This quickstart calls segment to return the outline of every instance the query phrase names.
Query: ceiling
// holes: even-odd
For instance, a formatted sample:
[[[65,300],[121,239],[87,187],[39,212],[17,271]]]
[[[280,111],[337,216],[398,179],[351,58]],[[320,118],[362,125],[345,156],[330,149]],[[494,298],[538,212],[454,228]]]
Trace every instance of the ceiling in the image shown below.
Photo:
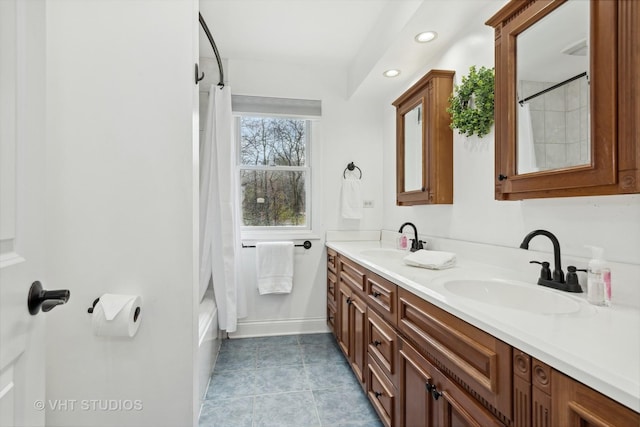
[[[347,98],[357,94],[372,94],[391,87],[405,86],[427,65],[439,55],[472,23],[480,25],[504,4],[507,0],[200,0],[200,10],[210,29],[222,57],[228,59],[247,59],[306,65],[316,67],[330,67],[344,73],[347,84]],[[421,44],[415,42],[414,37],[417,33],[428,30],[438,31],[438,38],[433,42]],[[200,31],[200,55],[213,58],[212,50],[202,30]],[[393,79],[383,77],[382,72],[390,68],[401,68],[401,75]]]

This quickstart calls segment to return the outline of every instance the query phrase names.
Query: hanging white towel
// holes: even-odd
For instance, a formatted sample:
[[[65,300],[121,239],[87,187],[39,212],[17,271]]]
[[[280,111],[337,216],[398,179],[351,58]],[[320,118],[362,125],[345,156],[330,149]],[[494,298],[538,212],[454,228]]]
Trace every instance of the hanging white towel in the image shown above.
[[[403,258],[404,263],[408,265],[413,266],[430,269],[434,269],[438,270],[453,267],[456,263],[456,254],[449,252],[426,250],[421,249],[408,255]]]
[[[342,184],[342,192],[341,209],[342,217],[346,219],[361,219],[363,216],[363,202],[360,179],[352,178],[344,178]]]
[[[292,289],[293,277],[294,246],[293,242],[260,242],[256,244],[257,256],[257,276],[258,288],[260,295],[273,293],[277,294],[290,293]]]

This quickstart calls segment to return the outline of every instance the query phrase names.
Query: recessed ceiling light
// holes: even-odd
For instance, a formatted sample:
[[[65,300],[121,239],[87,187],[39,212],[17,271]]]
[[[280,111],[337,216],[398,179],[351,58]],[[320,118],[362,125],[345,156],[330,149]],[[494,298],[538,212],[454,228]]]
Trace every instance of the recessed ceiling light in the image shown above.
[[[415,37],[415,41],[421,43],[426,43],[431,41],[437,38],[437,33],[434,31],[425,31],[427,32],[422,32],[416,35]]]
[[[391,70],[387,70],[382,74],[386,77],[390,77],[390,78],[398,76],[400,74],[400,70],[394,69],[389,69]]]

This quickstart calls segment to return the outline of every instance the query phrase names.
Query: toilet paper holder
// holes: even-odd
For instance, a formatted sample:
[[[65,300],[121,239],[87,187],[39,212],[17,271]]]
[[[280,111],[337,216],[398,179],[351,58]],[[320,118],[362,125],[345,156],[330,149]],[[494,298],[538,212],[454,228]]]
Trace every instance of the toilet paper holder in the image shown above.
[[[96,304],[99,302],[100,298],[98,297],[93,301],[92,306],[87,309],[87,313],[92,314],[94,311]],[[134,322],[138,322],[137,321],[141,311],[141,308],[137,306],[134,312],[134,316],[133,318]]]

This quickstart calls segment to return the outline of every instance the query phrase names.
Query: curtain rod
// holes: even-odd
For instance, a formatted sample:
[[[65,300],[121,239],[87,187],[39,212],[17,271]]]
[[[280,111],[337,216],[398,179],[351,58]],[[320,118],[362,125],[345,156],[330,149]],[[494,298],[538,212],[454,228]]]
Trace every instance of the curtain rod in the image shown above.
[[[218,69],[219,67],[220,79],[218,85],[220,87],[224,87],[224,72],[219,52],[213,38],[205,21],[200,12],[199,15],[199,21],[213,49],[217,61]]]
[[[294,247],[303,247],[306,249],[310,249],[312,246],[311,242],[307,240],[302,244],[295,244]],[[242,247],[243,248],[254,248],[257,246],[255,245],[245,245],[243,242]]]
[[[570,78],[564,81],[552,86],[539,92],[529,96],[519,101],[521,105],[525,102],[558,88],[566,84],[583,77],[587,76],[587,72],[584,72],[580,74]]]

